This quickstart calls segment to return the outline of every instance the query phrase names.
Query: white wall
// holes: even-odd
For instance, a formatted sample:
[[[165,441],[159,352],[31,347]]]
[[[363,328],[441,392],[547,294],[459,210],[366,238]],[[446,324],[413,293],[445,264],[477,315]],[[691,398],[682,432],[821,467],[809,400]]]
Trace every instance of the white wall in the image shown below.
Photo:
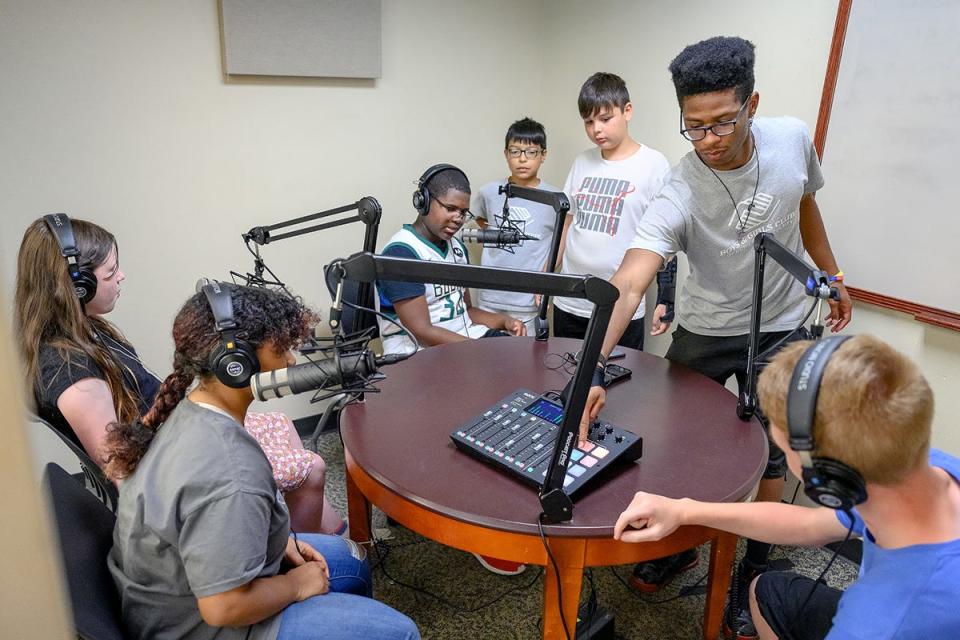
[[[838,3],[833,0],[799,3],[744,0],[719,11],[717,4],[704,0],[680,0],[670,3],[614,0],[598,5],[570,0],[558,0],[548,3],[550,34],[546,46],[547,58],[553,62],[544,68],[544,87],[569,97],[563,100],[544,100],[544,110],[551,120],[563,124],[549,133],[553,159],[547,175],[562,186],[569,164],[557,160],[569,158],[589,146],[576,105],[576,99],[582,82],[596,71],[610,71],[624,77],[634,107],[630,133],[638,141],[664,153],[673,165],[692,148],[679,134],[679,109],[667,65],[687,45],[718,34],[741,35],[756,44],[756,90],[760,93],[759,115],[792,115],[806,121],[813,133]],[[669,336],[647,339],[645,349],[663,356],[669,345]],[[687,273],[685,257],[680,257],[681,280]],[[652,308],[653,293],[647,307]]]
[[[919,364],[931,386],[935,397],[935,411],[932,442],[934,446],[945,450],[955,455],[960,455],[960,393],[960,333],[918,322],[908,315],[869,305],[861,304],[855,307],[854,316],[849,328],[852,333],[870,333],[886,341]]]
[[[437,161],[458,163],[478,185],[505,174],[501,139],[508,123],[528,114],[546,125],[550,149],[542,177],[561,186],[574,153],[589,146],[575,104],[580,85],[593,71],[609,70],[625,77],[635,106],[632,135],[677,161],[689,146],[677,133],[678,111],[666,64],[687,44],[715,34],[740,34],[757,44],[757,80],[761,114],[792,114],[814,127],[837,1],[742,0],[721,6],[705,0],[583,2],[579,0],[506,1],[383,0],[383,77],[377,81],[268,79],[227,83],[222,76],[217,6],[214,1],[64,3],[53,0],[0,0],[0,75],[4,80],[0,114],[2,124],[0,269],[10,299],[21,230],[43,212],[62,211],[99,222],[118,235],[127,282],[113,319],[124,329],[153,369],[168,371],[171,318],[199,275],[224,277],[229,268],[245,271],[252,266],[238,235],[245,230],[351,202],[363,195],[377,196],[384,208],[381,239],[412,218],[408,195],[424,167]],[[851,330],[874,332],[919,360],[939,396],[934,443],[960,454],[960,439],[950,427],[960,416],[956,393],[960,335],[920,325],[908,318],[858,305]],[[270,267],[325,314],[329,301],[320,278],[322,264],[360,248],[361,224],[268,245],[262,251]],[[299,398],[286,408],[297,416],[314,412]],[[669,340],[650,339],[647,349],[663,354]],[[827,189],[842,189],[827,176]]]
[[[116,233],[127,278],[118,307],[110,317],[127,333],[148,364],[162,374],[170,370],[172,317],[200,275],[225,278],[229,269],[245,271],[253,267],[239,234],[253,226],[274,223],[374,196],[384,205],[383,239],[414,216],[409,203],[415,180],[431,163],[452,162],[478,178],[502,171],[502,140],[505,124],[538,107],[540,91],[539,73],[528,74],[520,91],[511,85],[511,70],[541,68],[541,3],[428,0],[383,2],[381,80],[272,80],[227,83],[222,76],[218,11],[216,1],[62,3],[54,0],[4,2],[0,11],[0,76],[5,80],[0,115],[4,133],[0,161],[0,213],[6,230],[0,239],[9,297],[22,230],[37,216],[57,210],[95,221]],[[271,268],[324,314],[329,303],[321,272],[323,264],[361,249],[364,225],[356,224],[264,247],[263,254]],[[305,406],[293,413],[312,413]]]

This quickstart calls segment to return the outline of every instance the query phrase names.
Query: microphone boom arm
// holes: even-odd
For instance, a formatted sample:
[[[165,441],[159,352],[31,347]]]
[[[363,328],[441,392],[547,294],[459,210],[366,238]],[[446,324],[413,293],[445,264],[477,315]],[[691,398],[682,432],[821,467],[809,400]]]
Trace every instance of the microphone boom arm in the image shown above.
[[[336,278],[371,283],[382,280],[451,285],[504,291],[556,295],[589,300],[595,305],[587,329],[580,357],[572,381],[572,391],[564,409],[560,432],[540,495],[541,506],[546,517],[555,523],[572,519],[573,503],[563,490],[566,463],[577,440],[577,433],[609,321],[619,294],[618,289],[607,281],[591,275],[578,276],[416,260],[376,255],[369,253],[359,253],[344,259],[336,260],[329,265]]]
[[[507,210],[507,202],[511,196],[532,201],[552,207],[556,213],[555,228],[551,244],[548,260],[548,271],[553,273],[559,253],[559,247],[565,219],[571,208],[570,202],[565,193],[548,191],[532,188],[519,186],[509,182],[499,188],[499,193],[506,195],[504,206]],[[542,298],[535,321],[536,339],[540,341],[547,341],[549,333],[549,324],[547,320],[547,310],[550,296],[545,294]]]
[[[382,213],[382,209],[378,201],[370,196],[366,196],[354,203],[270,225],[253,227],[243,235],[244,240],[250,240],[259,245],[264,245],[276,241],[285,239],[355,222],[362,222],[369,226],[378,225]],[[357,215],[277,235],[270,235],[275,230],[354,210],[358,210]],[[365,243],[364,250],[368,250]]]
[[[363,222],[366,227],[362,248],[364,252],[375,252],[382,209],[377,199],[371,196],[364,196],[354,203],[265,226],[254,227],[242,235],[243,240],[261,245],[355,222]],[[277,235],[271,235],[272,231],[355,210],[356,214],[348,217]],[[372,284],[362,282],[357,291],[357,300],[360,306],[372,308],[374,304]],[[352,333],[367,321],[367,312],[362,311],[355,314],[353,323],[346,333]],[[255,254],[259,265],[263,263],[259,259],[259,250]]]
[[[750,326],[746,381],[738,399],[737,412],[739,419],[746,421],[754,416],[757,408],[756,384],[757,380],[757,359],[759,351],[764,275],[767,256],[771,257],[799,282],[803,283],[806,295],[822,300],[840,298],[837,290],[829,286],[829,277],[826,272],[812,267],[789,250],[770,233],[759,233],[754,240],[755,255],[751,321]]]

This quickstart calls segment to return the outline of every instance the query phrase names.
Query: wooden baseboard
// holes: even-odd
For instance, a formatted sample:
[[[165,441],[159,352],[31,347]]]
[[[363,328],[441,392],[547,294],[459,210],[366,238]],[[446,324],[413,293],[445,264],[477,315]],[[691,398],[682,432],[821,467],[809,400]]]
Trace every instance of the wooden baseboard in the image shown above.
[[[960,332],[960,314],[933,307],[926,306],[859,288],[848,286],[847,290],[853,299],[862,302],[912,315],[914,319],[920,322]]]

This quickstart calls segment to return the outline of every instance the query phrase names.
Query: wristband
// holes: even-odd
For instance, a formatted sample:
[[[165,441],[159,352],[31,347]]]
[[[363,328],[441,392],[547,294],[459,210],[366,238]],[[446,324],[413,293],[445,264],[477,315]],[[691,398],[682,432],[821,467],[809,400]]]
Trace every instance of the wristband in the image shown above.
[[[605,372],[605,368],[598,365],[594,370],[591,381],[591,386],[604,386]]]
[[[841,282],[841,284],[844,280],[844,274],[842,270],[838,270],[838,272],[832,276],[828,276],[828,283]]]
[[[607,363],[607,358],[601,352],[598,356],[597,367],[600,368],[605,368]],[[582,355],[582,351],[578,350],[573,356],[574,362],[579,363]]]
[[[666,309],[664,314],[660,317],[662,322],[669,323],[673,321],[675,317],[675,307],[673,303],[657,303],[660,304],[665,304]]]

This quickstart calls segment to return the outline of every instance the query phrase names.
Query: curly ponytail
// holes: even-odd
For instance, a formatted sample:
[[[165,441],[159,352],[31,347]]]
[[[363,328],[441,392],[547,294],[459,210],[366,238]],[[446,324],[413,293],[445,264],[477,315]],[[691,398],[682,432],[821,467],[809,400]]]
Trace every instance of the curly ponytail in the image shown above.
[[[173,410],[185,396],[195,377],[194,373],[176,368],[161,384],[153,405],[143,417],[130,423],[115,422],[108,425],[105,447],[107,453],[105,461],[107,475],[115,480],[127,477],[134,471],[155,437],[157,431]]]

